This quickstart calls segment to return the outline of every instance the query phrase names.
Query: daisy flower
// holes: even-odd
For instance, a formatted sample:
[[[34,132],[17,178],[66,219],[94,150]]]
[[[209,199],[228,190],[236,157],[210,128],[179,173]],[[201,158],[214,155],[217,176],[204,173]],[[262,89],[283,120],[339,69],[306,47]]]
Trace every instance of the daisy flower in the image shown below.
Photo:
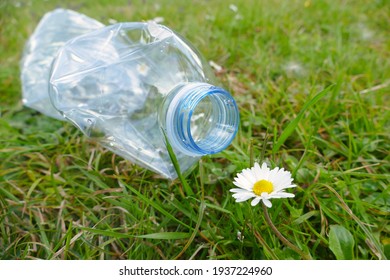
[[[256,162],[253,167],[242,170],[242,172],[238,173],[233,183],[239,188],[234,188],[230,190],[237,202],[242,202],[254,198],[251,202],[252,207],[256,205],[262,200],[267,207],[273,206],[269,199],[276,198],[290,198],[295,196],[294,194],[286,193],[284,189],[296,187],[292,182],[291,173],[277,167],[270,170],[265,162],[261,166]]]

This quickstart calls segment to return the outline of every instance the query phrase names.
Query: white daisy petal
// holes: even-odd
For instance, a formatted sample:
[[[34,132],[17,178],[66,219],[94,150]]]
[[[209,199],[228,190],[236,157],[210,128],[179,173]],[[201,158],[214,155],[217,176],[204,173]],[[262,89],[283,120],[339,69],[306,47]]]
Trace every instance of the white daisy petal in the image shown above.
[[[278,169],[276,166],[276,168],[271,170],[269,173],[269,175],[268,180],[272,182],[277,181],[278,179]]]
[[[269,198],[269,194],[267,192],[263,192],[262,194],[261,192],[261,197],[267,199]]]
[[[250,195],[244,195],[240,194],[239,196],[236,196],[236,194],[232,196],[235,198],[236,198],[236,202],[242,202],[250,199],[254,196]]]
[[[237,174],[237,177],[235,177],[235,182],[236,182],[241,185],[244,186],[245,186],[249,183],[248,182],[242,175],[243,174]]]
[[[246,187],[250,185],[252,185],[252,183],[242,174],[244,173],[240,173],[236,175],[238,176],[237,177],[236,181],[237,181],[242,185]]]
[[[252,172],[255,174],[256,180],[260,180],[261,178],[260,179],[261,175],[261,169],[258,163],[256,162],[254,165],[253,169],[252,167]]]
[[[266,199],[263,198],[262,200],[266,207],[267,206],[269,208],[273,207],[272,206],[272,202],[271,204],[270,200]]]
[[[269,197],[276,198],[290,198],[295,197],[295,195],[291,193],[279,192],[274,194],[273,194]]]
[[[242,183],[242,182],[237,179],[235,180],[237,181],[233,181],[233,184],[240,188],[245,189],[249,189],[246,187],[248,186]]]
[[[251,169],[246,169],[242,171],[242,173],[245,177],[250,183],[252,185],[257,181],[256,178],[253,173]]]
[[[248,192],[237,192],[232,195],[232,196],[236,198],[243,197],[253,197],[255,196],[252,192],[246,191]]]
[[[258,197],[258,196],[254,198],[251,202],[251,206],[255,206],[261,201],[261,197]]]
[[[262,174],[260,179],[261,179],[269,180],[271,173],[272,175],[272,170],[271,170],[268,168],[266,163],[263,163],[261,169]]]
[[[247,196],[247,195],[252,197],[256,196],[253,192],[244,190],[243,191],[235,192],[231,195],[236,196],[240,196],[244,195]]]
[[[252,193],[251,191],[239,188],[234,188],[230,190],[230,192],[237,193],[249,193],[253,194]]]
[[[284,189],[288,186],[291,185],[287,183],[287,184],[279,179],[280,180],[276,179],[275,181],[275,179],[270,182],[272,182],[274,187],[274,191],[276,192],[280,191]]]
[[[292,182],[292,180],[290,172],[286,171],[285,171],[281,169],[277,172],[275,172],[275,171],[270,174],[269,180],[273,183],[274,187],[274,191],[279,191],[286,188],[290,186]]]
[[[262,170],[265,171],[270,171],[270,170],[265,162],[264,162],[261,167]]]
[[[277,189],[275,187],[275,191],[279,192],[285,190],[285,189],[294,188],[296,187],[296,185],[292,185],[288,184],[287,185],[280,187]]]

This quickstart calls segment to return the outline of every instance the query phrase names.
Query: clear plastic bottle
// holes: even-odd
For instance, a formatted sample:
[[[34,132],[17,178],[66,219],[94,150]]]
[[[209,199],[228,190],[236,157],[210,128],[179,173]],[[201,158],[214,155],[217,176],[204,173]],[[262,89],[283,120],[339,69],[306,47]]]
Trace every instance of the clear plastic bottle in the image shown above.
[[[121,23],[97,29],[72,39],[61,46],[53,59],[49,77],[46,81],[51,104],[60,115],[74,124],[86,135],[94,138],[101,144],[115,153],[139,165],[154,171],[171,180],[177,176],[165,145],[163,130],[173,149],[183,172],[191,167],[204,155],[220,152],[228,146],[235,136],[239,121],[239,114],[235,101],[227,91],[214,85],[215,79],[211,70],[200,54],[186,41],[167,27],[152,22],[134,23]],[[50,106],[44,98],[40,103],[45,109]],[[28,97],[24,94],[25,104],[29,106]],[[50,42],[52,34],[43,41]],[[23,85],[24,93],[27,89],[29,85]],[[48,112],[41,110],[44,114],[53,115]],[[30,72],[28,76],[35,75]]]

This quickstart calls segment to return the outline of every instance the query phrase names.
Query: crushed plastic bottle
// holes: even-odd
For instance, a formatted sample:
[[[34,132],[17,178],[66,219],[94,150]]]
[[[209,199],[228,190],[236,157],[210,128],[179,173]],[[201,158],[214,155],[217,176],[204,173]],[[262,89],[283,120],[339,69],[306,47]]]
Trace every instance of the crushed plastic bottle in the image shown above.
[[[182,172],[186,171],[198,161],[201,156],[216,153],[225,149],[235,137],[239,121],[239,115],[236,103],[230,94],[223,89],[214,85],[216,81],[211,69],[191,44],[167,27],[151,22],[140,22],[122,23],[106,26],[84,15],[68,10],[58,9],[45,15],[26,46],[22,60],[22,78],[23,100],[25,105],[53,117],[70,121],[84,133],[115,153],[143,167],[150,169],[166,178],[175,179],[177,175],[166,148],[164,132],[175,153]]]

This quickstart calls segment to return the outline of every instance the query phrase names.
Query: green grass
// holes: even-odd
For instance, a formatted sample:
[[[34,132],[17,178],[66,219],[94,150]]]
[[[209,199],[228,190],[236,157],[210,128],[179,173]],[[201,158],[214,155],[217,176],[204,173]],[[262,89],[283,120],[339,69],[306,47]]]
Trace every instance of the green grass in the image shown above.
[[[269,215],[277,229],[292,243],[315,259],[382,259],[390,257],[389,132],[390,46],[388,25],[390,10],[389,1],[285,1],[281,0],[265,1],[249,0],[233,1],[239,12],[232,11],[226,1],[174,1],[91,1],[15,1],[5,0],[0,5],[0,259],[301,259],[299,255],[281,242],[266,223],[262,207],[251,207],[249,202],[236,204],[229,191],[236,173],[250,166],[254,160],[264,160],[291,171],[298,186],[292,199],[274,200]],[[217,155],[204,157],[198,166],[182,181],[169,182],[115,155],[85,137],[71,125],[44,116],[22,105],[19,75],[19,62],[24,44],[43,14],[59,6],[74,9],[106,23],[111,19],[122,21],[141,21],[163,16],[164,23],[190,40],[207,58],[223,66],[223,71],[217,74],[221,82],[234,96],[240,108],[241,124],[237,137],[229,148]],[[326,87],[326,92],[315,98]]]

